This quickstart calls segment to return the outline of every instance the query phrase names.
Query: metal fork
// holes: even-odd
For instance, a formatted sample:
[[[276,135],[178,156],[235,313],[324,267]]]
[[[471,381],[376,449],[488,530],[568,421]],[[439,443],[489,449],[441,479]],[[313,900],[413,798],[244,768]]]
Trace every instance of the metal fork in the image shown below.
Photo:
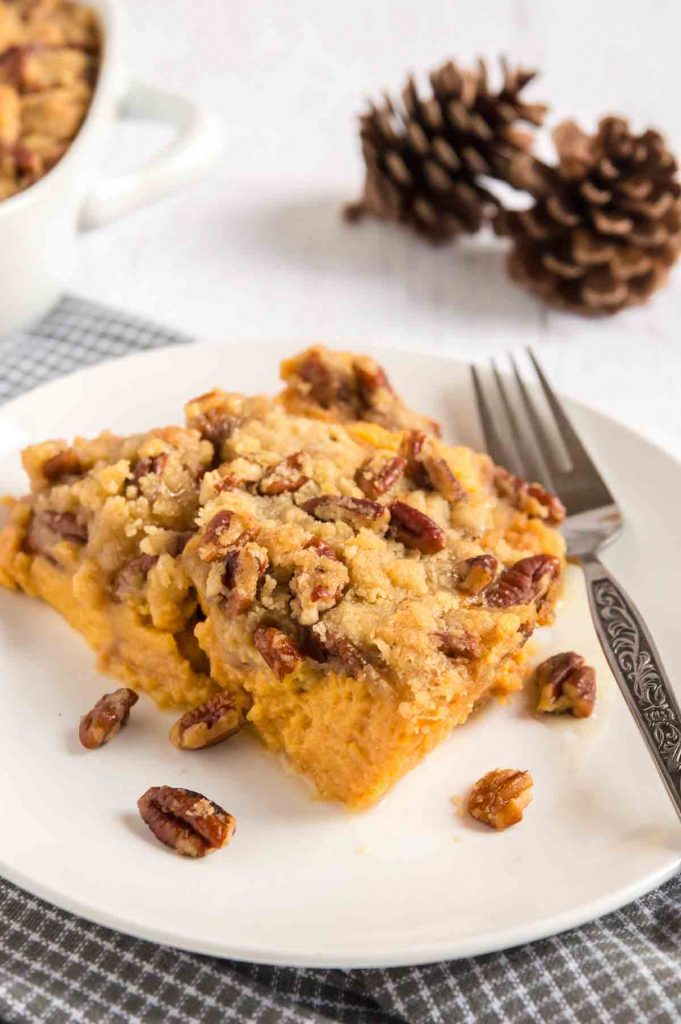
[[[605,656],[653,758],[677,813],[681,816],[681,713],[656,647],[636,605],[599,559],[597,554],[620,533],[624,521],[617,504],[579,438],[532,351],[527,350],[555,423],[555,431],[569,459],[569,465],[560,464],[551,430],[526,385],[515,360],[510,356],[517,395],[526,425],[515,411],[511,388],[493,362],[492,369],[506,421],[505,428],[493,411],[500,403],[493,398],[493,387],[485,388],[482,375],[475,366],[471,367],[476,400],[488,451],[496,462],[552,489],[564,503],[568,515],[562,527],[570,559],[581,564],[586,580],[592,617]]]

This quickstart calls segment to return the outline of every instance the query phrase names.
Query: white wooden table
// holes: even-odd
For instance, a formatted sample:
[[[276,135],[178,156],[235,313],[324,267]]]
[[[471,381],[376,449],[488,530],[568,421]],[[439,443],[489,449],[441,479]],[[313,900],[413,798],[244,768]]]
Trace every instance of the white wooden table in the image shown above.
[[[225,156],[209,177],[189,190],[114,225],[81,238],[81,265],[71,290],[143,313],[207,339],[281,337],[347,340],[361,347],[363,340],[413,345],[425,342],[475,357],[513,346],[536,345],[559,386],[681,452],[681,275],[647,307],[604,321],[585,321],[544,309],[506,280],[500,243],[488,237],[437,250],[403,232],[372,223],[350,228],[338,220],[338,205],[357,195],[363,175],[354,120],[366,96],[386,86],[400,88],[406,69],[426,70],[452,54],[465,59],[505,52],[512,60],[543,68],[543,78],[530,88],[533,99],[553,101],[552,123],[571,112],[591,125],[600,113],[623,112],[640,128],[655,124],[681,149],[680,61],[681,5],[677,0],[485,0],[468,3],[433,0],[285,0],[191,0],[128,0],[130,75],[176,88],[215,106],[225,120]],[[132,166],[160,141],[148,128],[125,128],[115,142],[109,167]]]

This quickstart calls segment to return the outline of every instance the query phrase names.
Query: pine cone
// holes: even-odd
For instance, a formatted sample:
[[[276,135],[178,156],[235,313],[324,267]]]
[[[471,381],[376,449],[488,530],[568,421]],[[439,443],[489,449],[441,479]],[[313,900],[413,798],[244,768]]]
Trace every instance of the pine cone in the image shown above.
[[[346,208],[346,218],[353,221],[365,214],[410,226],[433,242],[446,241],[461,233],[475,233],[499,206],[494,196],[479,182],[482,175],[510,181],[518,154],[528,152],[533,141],[530,132],[518,130],[517,121],[541,125],[546,109],[543,105],[524,103],[519,94],[535,76],[535,71],[511,70],[502,59],[503,84],[497,93],[490,89],[486,64],[481,60],[475,69],[463,70],[450,61],[429,75],[433,95],[428,100],[420,100],[413,78],[409,78],[402,94],[402,105],[395,105],[387,95],[382,103],[360,117],[360,135],[367,170],[362,200]]]
[[[555,130],[554,138],[559,160],[557,167],[522,169],[523,157],[516,162],[515,179],[535,194],[535,204],[525,211],[502,211],[495,226],[499,234],[510,235],[514,244],[508,259],[511,277],[551,304],[585,315],[611,314],[629,306],[644,303],[664,282],[681,249],[681,188],[677,176],[677,163],[661,135],[652,129],[635,136],[624,119],[612,116],[602,119],[594,136],[587,135],[574,122],[566,121]]]

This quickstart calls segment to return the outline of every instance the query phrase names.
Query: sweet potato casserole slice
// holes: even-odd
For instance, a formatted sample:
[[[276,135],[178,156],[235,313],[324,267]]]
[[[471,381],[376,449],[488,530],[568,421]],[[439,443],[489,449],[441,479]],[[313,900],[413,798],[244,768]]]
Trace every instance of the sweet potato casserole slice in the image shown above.
[[[23,453],[32,493],[14,505],[0,540],[0,582],[46,599],[98,650],[100,666],[164,705],[196,706],[220,688],[229,689],[259,735],[312,781],[320,794],[358,808],[370,805],[496,689],[519,686],[524,644],[535,627],[550,621],[563,567],[564,545],[553,525],[562,511],[551,497],[496,468],[488,456],[441,442],[434,422],[410,411],[395,394],[382,370],[371,360],[316,347],[283,365],[286,389],[280,398],[246,397],[214,390],[188,403],[186,428],[171,427],[126,439],[106,434],[93,441],[47,442]]]

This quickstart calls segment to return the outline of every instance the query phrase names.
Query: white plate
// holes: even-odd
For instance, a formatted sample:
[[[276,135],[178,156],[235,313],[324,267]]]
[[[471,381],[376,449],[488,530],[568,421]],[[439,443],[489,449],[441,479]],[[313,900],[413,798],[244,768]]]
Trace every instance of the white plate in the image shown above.
[[[577,570],[571,570],[565,607],[543,646],[550,651],[575,648],[597,667],[600,684],[598,714],[588,721],[534,719],[522,694],[504,706],[496,702],[456,732],[373,809],[358,815],[313,799],[306,785],[246,734],[202,754],[180,753],[165,738],[174,715],[163,715],[141,700],[121,737],[98,753],[81,750],[76,737],[78,718],[111,683],[94,672],[92,655],[53,611],[22,596],[0,593],[0,770],[3,780],[0,869],[8,879],[67,910],[140,937],[205,953],[281,964],[341,967],[412,964],[487,952],[558,932],[617,908],[670,877],[680,863],[681,832],[658,777],[597,646]],[[175,348],[121,359],[46,385],[0,409],[0,477],[3,491],[23,491],[16,448],[45,437],[95,433],[103,426],[125,432],[181,419],[182,401],[217,384],[229,389],[275,390],[277,360],[300,346],[287,343],[249,346]],[[681,563],[681,468],[671,457],[598,413],[572,404],[569,409],[627,513],[627,530],[607,558],[646,614],[672,677],[678,681],[681,661],[675,636]],[[151,784],[181,785],[206,793],[237,816],[237,834],[229,848],[199,862],[182,860],[158,845],[136,814],[136,798]],[[451,438],[480,444],[465,366],[440,356],[380,350],[394,381],[413,405],[441,417]],[[499,835],[457,814],[451,801],[483,773],[496,766],[529,768],[535,777],[535,797],[522,824]]]

